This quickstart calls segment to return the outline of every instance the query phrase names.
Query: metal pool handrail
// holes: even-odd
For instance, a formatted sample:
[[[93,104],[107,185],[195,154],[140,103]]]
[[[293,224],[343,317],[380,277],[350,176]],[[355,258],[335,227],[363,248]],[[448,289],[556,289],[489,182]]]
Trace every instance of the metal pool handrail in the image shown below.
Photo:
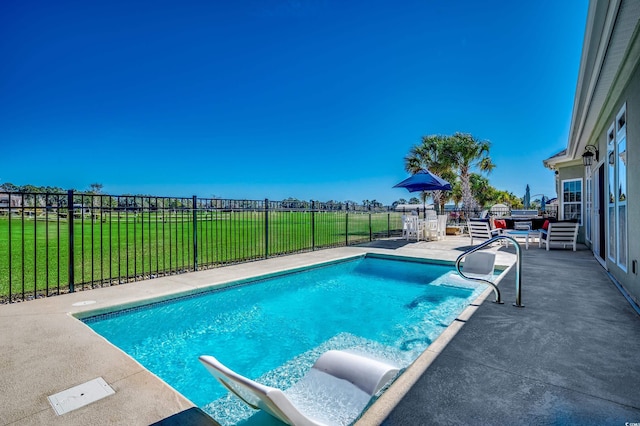
[[[460,264],[463,258],[469,254],[473,253],[501,239],[506,239],[511,241],[516,248],[517,259],[516,262],[516,300],[513,306],[518,307],[525,307],[521,303],[521,261],[522,255],[519,243],[512,237],[504,235],[498,235],[481,244],[470,249],[460,255],[456,260],[455,266],[458,273],[464,278],[470,280],[483,282],[492,286],[496,297],[495,303],[502,304],[500,291],[495,283],[481,278],[468,277],[460,270]]]

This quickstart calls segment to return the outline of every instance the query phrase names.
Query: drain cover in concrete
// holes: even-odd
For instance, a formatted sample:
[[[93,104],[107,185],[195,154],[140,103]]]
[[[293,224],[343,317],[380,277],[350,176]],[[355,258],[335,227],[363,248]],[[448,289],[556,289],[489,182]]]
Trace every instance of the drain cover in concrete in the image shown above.
[[[99,377],[90,381],[50,396],[48,398],[57,415],[61,415],[89,404],[106,397],[116,392],[105,382],[103,378]]]

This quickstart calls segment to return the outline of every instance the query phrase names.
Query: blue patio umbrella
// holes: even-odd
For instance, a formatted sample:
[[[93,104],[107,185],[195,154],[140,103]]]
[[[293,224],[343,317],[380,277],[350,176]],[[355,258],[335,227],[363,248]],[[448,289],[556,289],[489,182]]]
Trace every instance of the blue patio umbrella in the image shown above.
[[[541,201],[541,206],[540,210],[543,212],[547,211],[546,210],[546,204],[547,200],[545,196],[543,194]]]
[[[451,184],[428,170],[422,170],[394,186],[394,188],[405,188],[410,192],[444,190],[451,190]]]
[[[451,184],[428,170],[425,169],[418,172],[410,177],[395,185],[394,188],[405,188],[410,192],[426,191],[445,190],[451,190]],[[424,212],[426,218],[426,209],[425,207]]]
[[[524,209],[529,209],[530,207],[530,188],[528,184],[527,183],[525,194],[523,201],[524,207]]]

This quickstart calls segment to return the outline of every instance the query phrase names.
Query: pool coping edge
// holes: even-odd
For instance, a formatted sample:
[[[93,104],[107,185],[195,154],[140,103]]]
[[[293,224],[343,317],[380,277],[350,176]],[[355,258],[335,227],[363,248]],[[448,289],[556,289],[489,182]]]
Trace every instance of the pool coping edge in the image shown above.
[[[392,411],[426,371],[450,342],[493,291],[492,287],[488,287],[456,317],[452,322],[407,369],[395,379],[382,395],[371,404],[354,423],[354,426],[364,426],[376,424],[382,424]],[[512,263],[501,272],[496,281],[497,286],[516,264]]]

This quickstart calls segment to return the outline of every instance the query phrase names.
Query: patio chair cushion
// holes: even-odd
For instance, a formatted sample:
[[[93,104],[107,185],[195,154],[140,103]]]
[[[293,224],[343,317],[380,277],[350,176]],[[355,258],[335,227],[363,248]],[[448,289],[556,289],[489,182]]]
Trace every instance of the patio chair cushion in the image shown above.
[[[549,220],[545,220],[545,222],[543,224],[542,229],[546,231],[546,229],[547,231],[550,223],[550,221]]]
[[[495,219],[497,220],[494,220],[494,225],[496,229],[506,229],[507,227],[506,220],[499,219]]]

